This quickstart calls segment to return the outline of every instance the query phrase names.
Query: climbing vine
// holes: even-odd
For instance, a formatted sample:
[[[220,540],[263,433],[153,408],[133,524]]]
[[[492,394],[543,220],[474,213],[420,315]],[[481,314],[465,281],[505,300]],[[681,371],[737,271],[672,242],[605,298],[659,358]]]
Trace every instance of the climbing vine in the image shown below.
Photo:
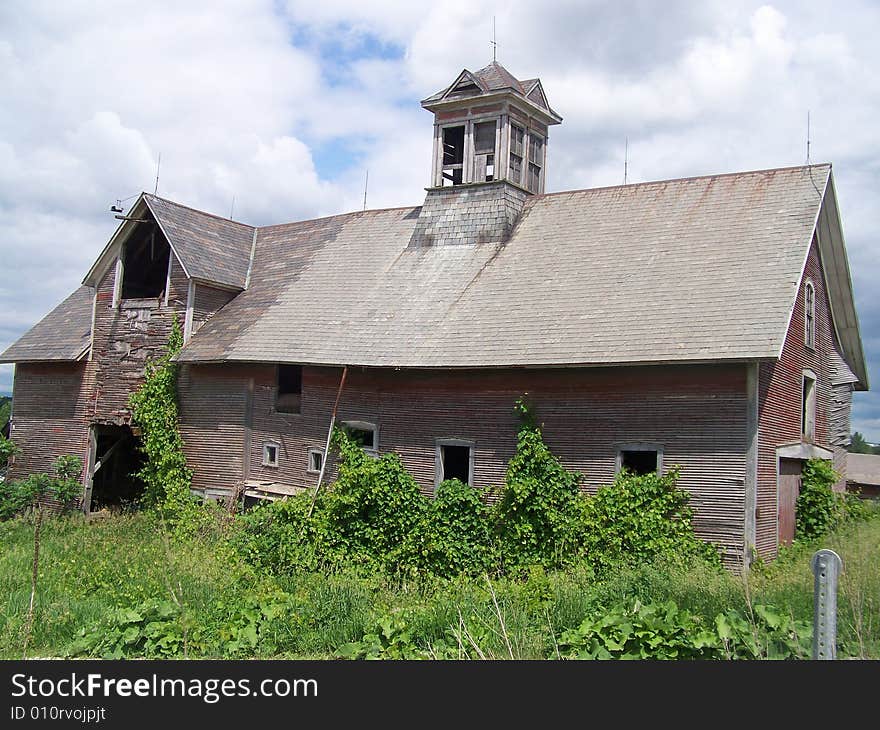
[[[177,386],[178,368],[173,359],[182,347],[183,339],[179,323],[175,317],[164,353],[146,366],[145,380],[142,386],[130,396],[129,405],[132,410],[132,423],[141,430],[142,449],[147,458],[146,464],[137,474],[146,485],[144,503],[157,507],[165,518],[179,527],[192,525],[198,513],[198,507],[190,491],[192,472],[187,466],[180,433],[177,400]]]

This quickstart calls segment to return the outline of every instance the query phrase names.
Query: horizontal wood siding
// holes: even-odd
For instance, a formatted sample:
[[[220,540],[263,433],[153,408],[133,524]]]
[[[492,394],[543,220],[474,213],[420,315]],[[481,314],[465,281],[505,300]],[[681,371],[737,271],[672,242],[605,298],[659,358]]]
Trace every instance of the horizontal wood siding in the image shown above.
[[[746,439],[746,397],[745,366],[672,367],[486,371],[401,371],[350,369],[339,407],[339,419],[374,422],[379,428],[379,451],[397,452],[426,495],[434,491],[436,438],[459,438],[475,442],[474,485],[485,488],[500,486],[514,449],[518,423],[512,405],[526,392],[544,429],[547,442],[568,468],[583,473],[582,488],[591,491],[613,480],[618,443],[654,441],[664,447],[664,466],[681,465],[681,486],[691,491],[697,534],[722,544],[731,555],[741,555],[744,524],[744,487]],[[248,478],[301,487],[314,486],[318,475],[306,473],[309,448],[323,448],[341,369],[304,367],[301,414],[284,414],[275,412],[275,366],[267,365],[244,369],[237,366],[219,365],[190,368],[186,398],[204,388],[227,388],[226,395],[216,392],[216,407],[202,407],[206,423],[186,434],[187,452],[199,485],[232,488],[235,481],[209,465],[218,452],[227,460],[235,446],[222,447],[219,432],[231,423],[240,423],[224,405],[226,398],[236,413],[244,413],[249,379],[253,379],[252,432]],[[278,467],[262,466],[263,445],[269,441],[280,444]],[[182,413],[190,415],[195,407],[184,403]],[[324,480],[336,477],[330,463]]]
[[[220,489],[231,493],[242,482],[245,424],[246,370],[235,366],[222,367],[181,366],[178,384],[181,429],[188,465],[193,471],[193,487],[197,489]]]
[[[8,475],[10,479],[19,479],[38,472],[51,473],[53,463],[61,454],[79,456],[85,465],[88,448],[88,424],[93,406],[92,396],[94,368],[84,362],[74,363],[34,364],[20,363],[16,365],[13,394],[14,409],[11,438],[22,451],[15,458]]]
[[[829,425],[832,406],[832,393],[830,355],[836,347],[833,325],[817,246],[814,239],[808,255],[803,280],[799,282],[797,297],[780,359],[770,363],[763,363],[760,368],[759,399],[759,447],[756,534],[756,545],[759,555],[765,558],[774,558],[778,552],[777,507],[777,446],[801,441],[802,417],[802,377],[804,368],[817,374],[815,444],[831,449]],[[804,344],[804,283],[808,277],[813,282],[815,291],[815,350],[810,350]],[[843,414],[837,413],[837,419],[844,418]]]
[[[236,296],[237,292],[199,284],[195,286],[195,295],[193,309],[192,332],[194,335],[202,325]]]

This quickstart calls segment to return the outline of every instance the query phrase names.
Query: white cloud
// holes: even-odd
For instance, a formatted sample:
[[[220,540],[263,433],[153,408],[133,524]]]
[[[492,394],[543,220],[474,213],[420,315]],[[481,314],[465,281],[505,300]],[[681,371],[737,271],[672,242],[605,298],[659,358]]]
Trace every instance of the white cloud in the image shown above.
[[[254,223],[272,223],[361,208],[365,169],[370,169],[369,207],[419,204],[429,175],[431,119],[417,101],[450,83],[462,67],[479,68],[491,59],[492,16],[496,18],[499,58],[515,75],[542,77],[551,103],[565,119],[551,134],[549,172],[551,190],[622,182],[624,137],[629,139],[630,181],[798,164],[805,159],[806,110],[811,112],[814,161],[833,160],[865,338],[872,364],[880,359],[880,312],[869,296],[880,271],[880,255],[872,240],[879,223],[873,193],[880,183],[880,128],[875,121],[880,102],[879,53],[875,38],[880,10],[870,3],[852,0],[831,5],[714,0],[703,2],[635,0],[626,3],[562,0],[537,4],[526,0],[449,0],[438,2],[328,0],[159,2],[42,2],[0,4],[0,257],[8,273],[0,284],[0,349],[75,287],[116,226],[106,207],[114,200],[153,186],[157,160],[161,153],[160,194],[227,216],[234,196],[236,217]],[[858,394],[854,424],[879,441],[880,397]],[[9,384],[10,368],[0,367],[0,391]]]

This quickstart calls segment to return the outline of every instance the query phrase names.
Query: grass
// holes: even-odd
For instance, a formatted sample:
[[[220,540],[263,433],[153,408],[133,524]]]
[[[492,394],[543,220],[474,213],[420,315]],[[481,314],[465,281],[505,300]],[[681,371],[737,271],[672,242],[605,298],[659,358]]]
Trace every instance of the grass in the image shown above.
[[[221,528],[183,542],[170,539],[155,518],[145,513],[86,520],[78,515],[44,521],[34,626],[28,656],[65,656],[82,632],[107,633],[116,609],[136,607],[159,600],[176,607],[167,629],[183,636],[171,656],[206,657],[249,656],[295,658],[331,658],[343,644],[356,641],[391,620],[408,641],[421,647],[478,645],[481,654],[491,658],[541,658],[555,655],[555,637],[579,624],[587,613],[639,600],[643,603],[671,600],[708,621],[732,607],[747,615],[753,604],[769,604],[798,620],[812,622],[813,580],[808,561],[817,547],[829,547],[839,552],[845,563],[838,596],[838,656],[880,659],[880,518],[849,525],[819,543],[786,549],[776,562],[757,566],[747,578],[697,565],[685,569],[659,563],[624,567],[601,579],[582,567],[552,574],[536,568],[524,575],[492,581],[469,579],[396,583],[378,576],[300,574],[271,578],[257,574],[226,549]],[[21,658],[30,589],[34,524],[22,518],[0,524],[0,658]],[[123,649],[126,656],[158,655],[134,642]]]

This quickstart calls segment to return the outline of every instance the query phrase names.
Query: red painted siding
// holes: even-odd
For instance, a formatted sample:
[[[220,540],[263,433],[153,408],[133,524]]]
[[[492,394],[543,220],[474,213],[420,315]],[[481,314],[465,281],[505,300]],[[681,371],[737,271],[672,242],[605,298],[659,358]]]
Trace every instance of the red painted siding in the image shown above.
[[[815,444],[830,449],[829,418],[832,396],[829,356],[837,348],[818,248],[814,239],[808,255],[803,279],[799,283],[797,297],[780,359],[760,366],[756,545],[759,555],[768,559],[777,555],[777,447],[801,441],[802,396],[802,375],[806,368],[817,374]],[[811,279],[815,289],[815,350],[805,347],[804,328],[804,282]]]
[[[745,366],[670,367],[486,371],[398,371],[351,369],[340,403],[339,420],[364,420],[378,425],[380,452],[396,451],[426,494],[432,492],[435,472],[435,439],[451,437],[475,441],[474,483],[481,488],[502,485],[507,462],[514,452],[517,423],[512,404],[525,392],[532,401],[550,446],[567,467],[583,474],[583,487],[590,491],[613,480],[617,447],[620,442],[656,442],[664,447],[664,466],[682,465],[681,485],[692,493],[696,530],[702,537],[720,542],[731,555],[741,554],[744,525],[744,491],[746,432]],[[301,414],[275,413],[275,366],[244,367],[221,365],[189,367],[181,392],[183,425],[189,461],[196,473],[195,482],[200,488],[231,489],[246,478],[243,464],[239,473],[219,473],[213,463],[218,458],[232,465],[236,445],[250,422],[252,429],[248,478],[302,487],[315,485],[316,475],[307,473],[308,448],[323,448],[341,370],[304,367]],[[269,440],[281,444],[278,468],[262,466],[263,444]],[[187,402],[205,392],[211,392],[211,405]],[[245,424],[228,443],[224,443],[223,430],[238,429]],[[253,401],[248,420],[247,392],[253,378]],[[333,479],[332,468],[324,477]]]
[[[18,479],[37,472],[51,472],[54,460],[61,455],[72,454],[85,459],[88,446],[88,422],[91,412],[94,368],[83,363],[21,364],[16,365],[13,394],[14,409],[11,438],[22,451],[15,458],[9,472],[9,478]]]

